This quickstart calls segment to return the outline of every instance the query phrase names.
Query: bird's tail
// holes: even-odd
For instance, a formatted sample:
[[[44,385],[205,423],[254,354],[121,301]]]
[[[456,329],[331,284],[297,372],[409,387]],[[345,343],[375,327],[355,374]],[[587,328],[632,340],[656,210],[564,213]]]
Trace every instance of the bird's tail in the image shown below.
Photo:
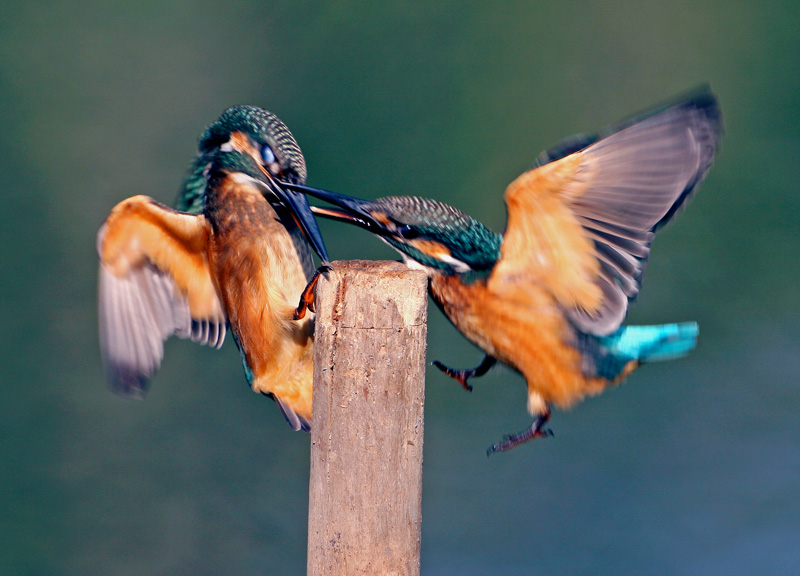
[[[696,345],[699,330],[697,323],[693,322],[649,326],[625,326],[613,335],[600,339],[602,343],[610,353],[622,359],[635,360],[642,363],[676,359],[689,353]]]
[[[594,368],[597,375],[612,380],[625,375],[630,362],[636,362],[633,366],[645,363],[676,359],[688,354],[696,345],[699,328],[696,322],[681,323],[649,326],[624,326],[611,335],[597,338],[598,349],[594,355]]]

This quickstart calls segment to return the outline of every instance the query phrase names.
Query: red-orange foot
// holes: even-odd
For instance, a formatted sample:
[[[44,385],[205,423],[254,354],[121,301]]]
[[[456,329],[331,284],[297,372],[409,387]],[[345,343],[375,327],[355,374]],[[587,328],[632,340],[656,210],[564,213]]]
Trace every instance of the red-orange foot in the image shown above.
[[[322,264],[315,272],[311,280],[303,291],[301,295],[300,301],[293,315],[293,320],[300,320],[304,318],[307,310],[315,313],[315,288],[320,276],[332,269],[329,265]]]
[[[494,452],[502,452],[510,450],[520,444],[524,443],[537,437],[543,437],[554,436],[553,432],[549,429],[542,429],[550,417],[549,411],[545,413],[538,415],[530,427],[518,434],[512,434],[505,437],[504,441],[493,445],[487,450],[487,456],[491,456]]]
[[[432,364],[443,372],[443,373],[460,382],[463,388],[468,391],[472,392],[472,386],[467,382],[470,377],[479,377],[485,375],[495,364],[497,359],[489,355],[485,355],[483,359],[479,365],[472,369],[454,369],[449,367],[438,361],[433,361]]]

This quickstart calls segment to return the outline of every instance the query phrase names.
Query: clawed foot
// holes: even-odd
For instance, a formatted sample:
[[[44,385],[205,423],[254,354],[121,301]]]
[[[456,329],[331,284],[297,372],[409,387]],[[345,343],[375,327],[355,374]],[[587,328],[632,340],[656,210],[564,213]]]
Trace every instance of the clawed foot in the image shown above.
[[[549,419],[551,413],[547,412],[538,416],[529,428],[517,434],[506,435],[502,442],[492,445],[487,451],[487,456],[491,456],[494,452],[502,452],[510,450],[518,445],[538,437],[543,437],[554,436],[552,431],[543,427]]]
[[[311,280],[303,291],[301,295],[300,301],[293,315],[293,320],[300,320],[304,318],[307,310],[311,312],[315,312],[315,288],[320,276],[325,276],[328,271],[332,270],[332,267],[326,264],[322,264],[315,272]]]
[[[471,369],[454,369],[449,367],[438,361],[434,361],[431,363],[445,374],[461,383],[462,387],[471,393],[473,387],[468,383],[468,379],[472,377],[479,377],[487,373],[496,363],[496,359],[492,356],[486,355],[478,367]]]

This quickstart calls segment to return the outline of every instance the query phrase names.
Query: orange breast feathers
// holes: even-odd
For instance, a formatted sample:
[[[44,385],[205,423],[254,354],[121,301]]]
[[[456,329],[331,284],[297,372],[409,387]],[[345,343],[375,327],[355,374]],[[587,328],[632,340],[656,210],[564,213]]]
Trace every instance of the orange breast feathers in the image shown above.
[[[299,255],[291,234],[279,221],[273,209],[260,193],[254,193],[244,186],[223,185],[219,191],[219,218],[237,225],[222,225],[210,241],[209,260],[231,324],[253,374],[252,385],[255,391],[276,395],[297,414],[307,419],[311,419],[311,396],[313,365],[313,316],[300,321],[293,320],[294,313],[313,266],[310,255]]]
[[[526,380],[529,393],[529,410],[533,413],[540,413],[551,403],[563,408],[572,405],[586,395],[599,393],[606,385],[601,380],[587,379],[582,372],[582,359],[580,354],[571,344],[570,329],[554,298],[548,291],[529,283],[518,284],[498,282],[493,274],[487,282],[478,281],[470,285],[461,284],[457,277],[438,276],[431,279],[431,292],[454,324],[467,338],[492,356],[522,373]]]
[[[254,253],[254,247],[240,251],[242,259],[239,266],[231,268],[232,261],[218,268],[220,277],[225,279],[220,289],[229,313],[229,320],[253,374],[252,383],[253,391],[276,395],[297,414],[311,420],[313,364],[313,314],[301,321],[293,321],[295,306],[288,302],[279,283],[281,276],[273,267],[262,267],[258,264],[265,254],[264,250]],[[298,302],[302,287],[297,290]]]

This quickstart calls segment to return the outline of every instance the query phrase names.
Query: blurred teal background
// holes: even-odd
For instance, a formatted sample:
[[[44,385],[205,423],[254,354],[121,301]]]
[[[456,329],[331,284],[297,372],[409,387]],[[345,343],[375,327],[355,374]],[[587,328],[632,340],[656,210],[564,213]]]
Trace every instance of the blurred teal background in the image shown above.
[[[249,392],[231,339],[220,353],[173,339],[146,402],[132,403],[111,396],[103,381],[97,342],[95,233],[113,204],[139,192],[172,203],[203,128],[230,104],[252,103],[276,112],[295,133],[309,164],[309,184],[369,198],[393,194],[421,194],[449,202],[501,231],[505,220],[502,191],[544,148],[575,132],[593,131],[708,80],[722,102],[727,130],[720,157],[693,204],[654,244],[643,293],[628,318],[633,324],[699,320],[701,341],[689,358],[640,370],[623,386],[553,417],[554,437],[487,459],[485,447],[528,424],[523,379],[504,367],[477,381],[472,395],[431,368],[427,381],[422,566],[425,575],[640,574],[799,574],[800,570],[800,201],[796,186],[800,161],[800,3],[779,0],[695,2],[565,1],[554,3],[257,2],[71,2],[6,3],[0,6],[0,164],[2,171],[0,230],[0,574],[82,575],[87,574],[301,574],[305,571],[309,436],[291,431],[272,402]],[[431,306],[428,357],[459,366],[474,365],[482,356]],[[333,258],[396,258],[395,254],[361,230],[323,222]]]

